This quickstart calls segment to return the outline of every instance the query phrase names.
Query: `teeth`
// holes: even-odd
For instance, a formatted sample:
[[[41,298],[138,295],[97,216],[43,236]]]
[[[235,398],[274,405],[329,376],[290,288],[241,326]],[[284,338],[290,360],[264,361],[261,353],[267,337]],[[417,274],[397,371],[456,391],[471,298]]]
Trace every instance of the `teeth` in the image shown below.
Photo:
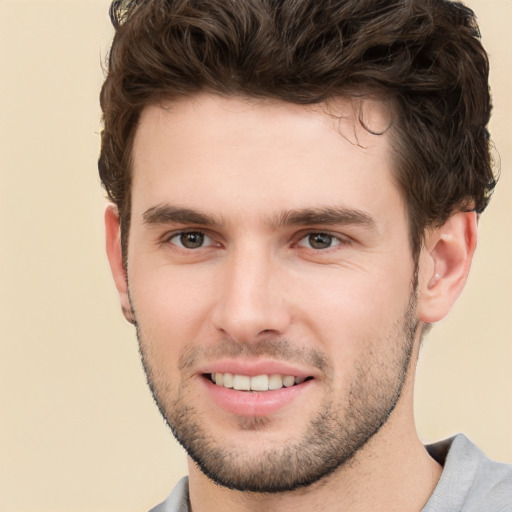
[[[262,391],[277,390],[286,387],[290,387],[296,384],[300,384],[305,381],[305,377],[296,377],[289,375],[281,375],[277,374],[269,375],[260,375],[251,377],[244,375],[225,373],[223,374],[218,372],[211,374],[211,378],[217,385],[241,391]]]
[[[223,377],[223,383],[224,387],[229,388],[233,388],[233,382],[234,378],[233,374],[229,373],[225,373]],[[219,375],[218,372],[217,375]]]
[[[290,387],[294,385],[295,383],[295,378],[292,376],[285,376],[283,379],[283,386],[286,387]]]
[[[261,375],[259,376],[251,377],[250,381],[250,386],[251,390],[256,391],[267,391],[269,388],[269,377],[266,375]]]
[[[283,386],[283,380],[281,375],[271,375],[269,379],[269,390],[274,390],[281,389]]]
[[[239,390],[248,391],[251,389],[251,379],[249,376],[239,375],[234,375],[233,380],[233,387],[235,390]]]

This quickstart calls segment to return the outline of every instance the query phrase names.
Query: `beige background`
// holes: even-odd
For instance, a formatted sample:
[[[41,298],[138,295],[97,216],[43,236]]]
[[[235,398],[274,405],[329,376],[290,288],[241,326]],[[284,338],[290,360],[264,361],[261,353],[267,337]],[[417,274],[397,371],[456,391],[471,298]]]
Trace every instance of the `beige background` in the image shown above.
[[[184,455],[172,439],[147,391],[132,329],[122,320],[104,254],[102,216],[105,202],[96,171],[100,127],[97,97],[102,79],[100,61],[107,51],[112,31],[107,16],[108,0],[50,1],[0,0],[0,312],[1,326],[0,391],[0,511],[144,511],[165,497],[177,479],[186,472]],[[491,206],[480,222],[480,245],[467,288],[450,318],[433,330],[422,353],[417,390],[417,427],[426,442],[464,431],[493,458],[512,462],[512,258],[512,160],[511,31],[512,0],[473,0],[468,2],[479,14],[483,37],[491,56],[495,114],[491,130],[502,159],[502,179]]]

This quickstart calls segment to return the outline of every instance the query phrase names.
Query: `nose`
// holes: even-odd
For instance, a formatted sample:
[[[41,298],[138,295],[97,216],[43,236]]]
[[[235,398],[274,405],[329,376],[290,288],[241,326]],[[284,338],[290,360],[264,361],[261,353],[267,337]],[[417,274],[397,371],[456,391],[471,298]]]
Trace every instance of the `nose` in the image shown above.
[[[283,270],[270,254],[266,254],[263,249],[249,245],[235,251],[225,262],[217,302],[214,307],[212,320],[215,328],[220,331],[226,336],[240,343],[257,341],[258,337],[269,334],[280,335],[284,334],[290,325],[292,317],[288,301],[286,299],[286,287],[283,287]]]

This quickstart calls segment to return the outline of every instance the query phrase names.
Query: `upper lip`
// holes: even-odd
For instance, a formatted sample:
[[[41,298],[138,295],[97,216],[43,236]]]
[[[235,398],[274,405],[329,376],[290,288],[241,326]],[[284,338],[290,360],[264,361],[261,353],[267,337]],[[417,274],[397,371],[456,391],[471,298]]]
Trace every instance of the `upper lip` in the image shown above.
[[[308,369],[285,362],[267,359],[265,360],[260,359],[256,360],[241,360],[226,359],[219,360],[203,366],[198,373],[204,374],[215,373],[229,373],[248,376],[269,375],[279,374],[284,376],[288,375],[296,377],[314,377],[316,372]]]

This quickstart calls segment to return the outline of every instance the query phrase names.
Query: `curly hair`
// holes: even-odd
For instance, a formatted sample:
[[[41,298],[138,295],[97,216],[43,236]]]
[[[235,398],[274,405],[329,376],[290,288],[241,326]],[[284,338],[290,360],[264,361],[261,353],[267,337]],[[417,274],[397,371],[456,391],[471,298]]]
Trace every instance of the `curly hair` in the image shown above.
[[[366,92],[390,100],[393,106],[392,139],[396,168],[396,180],[407,206],[412,252],[418,254],[426,228],[442,224],[453,212],[463,210],[481,212],[485,209],[495,184],[487,125],[490,117],[491,103],[488,81],[489,63],[482,45],[474,13],[461,3],[444,0],[119,0],[111,2],[110,15],[116,31],[108,59],[107,74],[100,96],[104,125],[99,166],[100,177],[109,197],[116,205],[120,214],[123,251],[125,259],[130,220],[131,150],[140,114],[145,107],[165,99],[176,99],[204,91],[221,94],[276,99],[297,104],[318,104],[337,97],[349,97]]]

